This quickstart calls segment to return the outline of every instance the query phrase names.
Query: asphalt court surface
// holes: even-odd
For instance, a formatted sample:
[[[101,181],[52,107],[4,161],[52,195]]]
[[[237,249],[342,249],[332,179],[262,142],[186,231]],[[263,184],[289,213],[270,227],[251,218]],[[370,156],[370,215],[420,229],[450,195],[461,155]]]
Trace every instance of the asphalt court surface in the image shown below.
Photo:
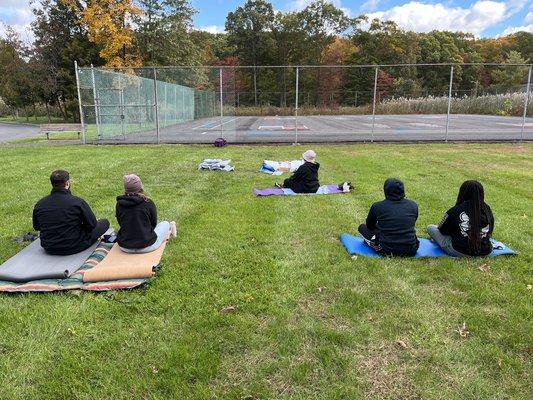
[[[272,116],[257,117],[241,116],[228,116],[200,119],[166,127],[160,129],[160,142],[201,143],[210,143],[218,137],[224,137],[230,142],[238,143],[315,142],[334,142],[369,141],[373,139],[377,141],[436,141],[445,139],[446,123],[446,115],[375,115],[375,121],[371,115],[336,115],[334,116]],[[519,140],[521,137],[522,117],[516,117],[475,115],[459,115],[455,114],[450,116],[448,132],[448,140],[475,141]],[[125,142],[154,142],[158,134],[154,131],[128,135]],[[523,136],[524,140],[533,140],[533,118],[526,118]],[[372,125],[375,129],[372,135]]]

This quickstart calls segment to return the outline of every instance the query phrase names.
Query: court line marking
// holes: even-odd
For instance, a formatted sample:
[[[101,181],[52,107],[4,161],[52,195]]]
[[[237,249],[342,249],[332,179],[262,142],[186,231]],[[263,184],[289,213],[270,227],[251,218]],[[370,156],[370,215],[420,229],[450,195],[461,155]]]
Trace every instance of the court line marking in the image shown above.
[[[237,117],[234,118],[229,120],[214,126],[213,126],[200,134],[204,135],[210,131],[211,131],[216,128],[226,124],[234,121],[237,120]]]

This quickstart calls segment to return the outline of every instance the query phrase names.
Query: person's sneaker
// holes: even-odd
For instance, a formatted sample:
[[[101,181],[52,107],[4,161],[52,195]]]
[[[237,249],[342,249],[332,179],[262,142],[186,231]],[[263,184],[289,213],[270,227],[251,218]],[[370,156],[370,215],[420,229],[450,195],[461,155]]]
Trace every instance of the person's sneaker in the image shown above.
[[[178,237],[177,236],[177,228],[176,223],[175,221],[171,221],[170,224],[171,236],[174,238]]]

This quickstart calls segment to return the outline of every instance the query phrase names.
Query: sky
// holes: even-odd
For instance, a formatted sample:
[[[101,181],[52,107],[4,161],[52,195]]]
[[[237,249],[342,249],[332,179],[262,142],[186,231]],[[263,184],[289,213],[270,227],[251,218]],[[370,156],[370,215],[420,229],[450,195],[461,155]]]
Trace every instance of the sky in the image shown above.
[[[495,37],[522,30],[533,32],[533,0],[478,0],[474,1],[462,0],[367,0],[360,1],[350,0],[328,0],[352,17],[365,14],[371,19],[376,18],[393,20],[403,28],[420,32],[426,32],[434,29],[469,32],[479,37]],[[223,32],[226,15],[240,5],[244,4],[245,0],[192,0],[193,7],[198,11],[194,18],[194,23],[197,28],[212,32]],[[4,32],[6,24],[13,26],[25,42],[31,42],[32,38],[29,28],[33,17],[29,4],[31,0],[0,0],[0,35]],[[275,10],[285,11],[302,9],[313,0],[270,0]]]

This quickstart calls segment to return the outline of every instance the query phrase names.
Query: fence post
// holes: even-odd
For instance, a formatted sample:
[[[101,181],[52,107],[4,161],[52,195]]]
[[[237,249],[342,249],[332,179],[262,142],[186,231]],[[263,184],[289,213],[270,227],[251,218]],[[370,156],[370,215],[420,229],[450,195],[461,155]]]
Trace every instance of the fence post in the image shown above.
[[[93,90],[94,104],[95,112],[95,116],[97,131],[98,140],[101,140],[100,122],[99,113],[98,101],[98,97],[96,89],[94,67],[92,63],[91,65],[92,84]]]
[[[521,129],[521,135],[520,140],[523,141],[524,131],[526,121],[528,105],[529,105],[529,99],[531,83],[532,68],[531,64],[529,68],[528,79],[526,89],[526,95],[524,107],[523,118]]]
[[[77,61],[74,61],[75,71],[76,80],[77,86],[77,92],[79,105],[80,119],[82,134],[82,143],[86,145],[86,140],[85,127],[84,120],[82,103],[81,94],[80,82],[79,78],[78,67]]]
[[[254,96],[255,106],[256,108],[258,104],[257,91],[257,75],[255,63],[254,64]]]
[[[298,117],[299,97],[299,67],[296,67],[296,76],[295,97],[295,141],[293,145],[298,145]]]
[[[454,73],[454,67],[452,64],[450,71],[449,93],[448,99],[447,114],[446,120],[445,137],[445,142],[449,141],[448,140],[449,123],[450,119],[451,104],[452,98],[453,79]]]
[[[374,142],[375,118],[377,116],[375,115],[376,109],[376,100],[377,88],[378,72],[379,68],[375,67],[374,87],[373,96],[373,102],[372,123],[372,127],[371,142]]]
[[[161,143],[160,142],[160,128],[159,121],[158,100],[157,79],[157,72],[156,67],[153,67],[153,71],[154,91],[154,102],[155,112],[156,126],[157,144]]]
[[[222,68],[219,68],[219,80],[220,100],[220,119],[221,137],[223,133],[223,85],[223,73]]]

